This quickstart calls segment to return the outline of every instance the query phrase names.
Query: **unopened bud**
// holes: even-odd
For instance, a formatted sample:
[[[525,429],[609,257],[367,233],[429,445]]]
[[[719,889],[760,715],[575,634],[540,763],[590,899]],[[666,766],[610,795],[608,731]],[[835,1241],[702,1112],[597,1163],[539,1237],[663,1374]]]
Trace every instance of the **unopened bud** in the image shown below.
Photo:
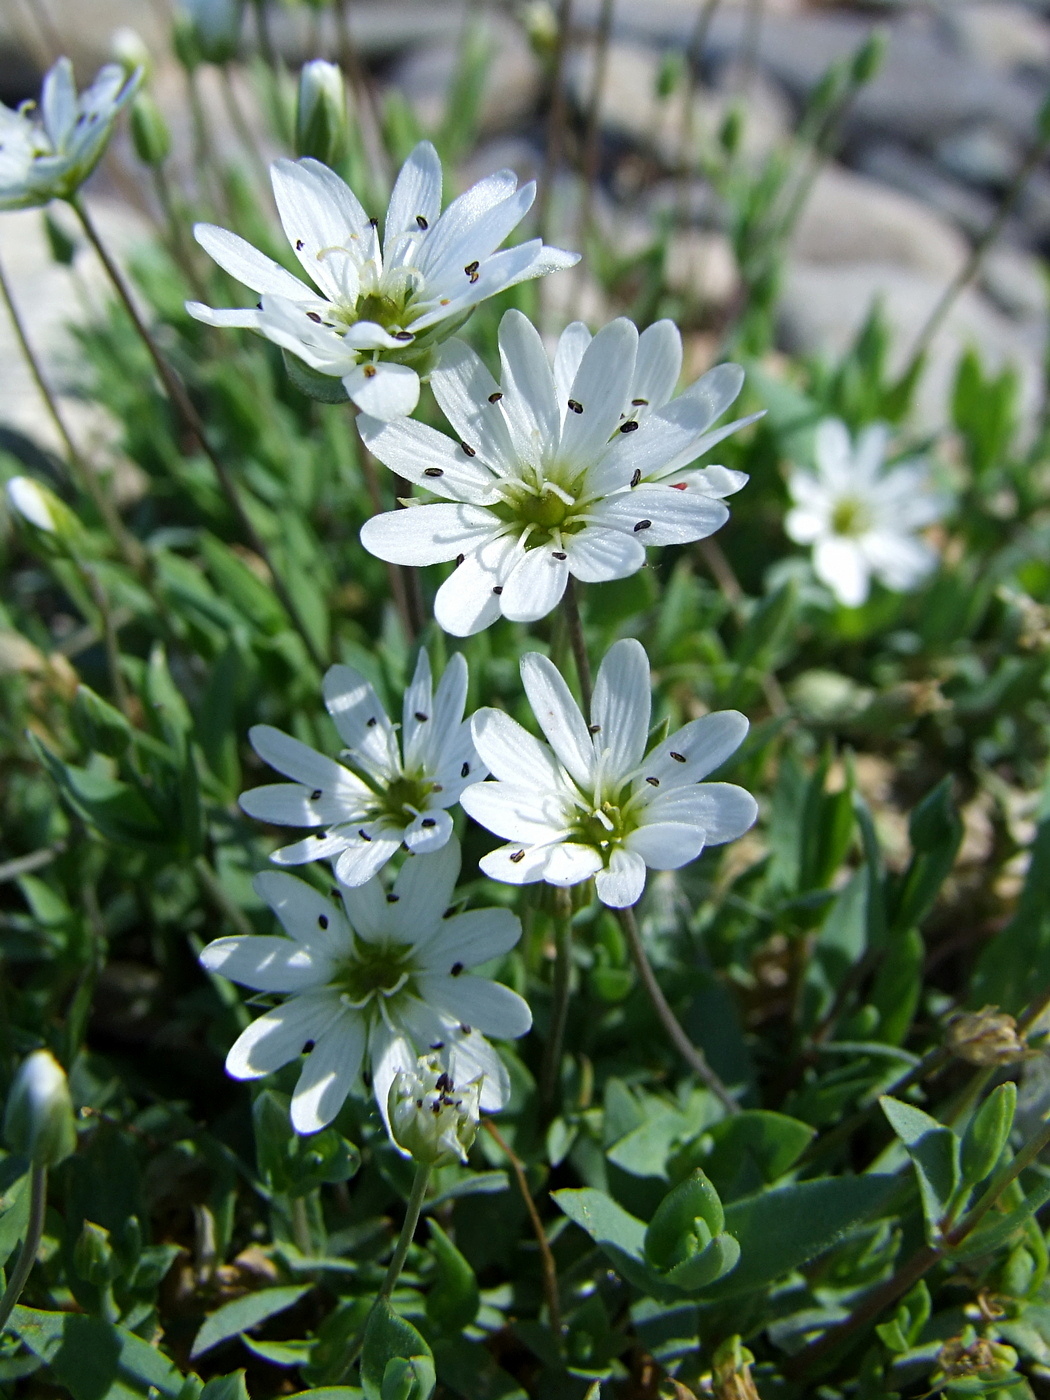
[[[27,528],[37,543],[60,552],[64,543],[76,539],[83,531],[75,514],[50,490],[34,478],[23,476],[9,478],[6,484],[6,500],[11,513]]]
[[[110,44],[110,52],[113,60],[120,65],[129,77],[137,70],[141,70],[144,80],[148,80],[153,66],[152,56],[148,47],[138,32],[131,27],[123,26],[114,31]]]
[[[170,128],[156,103],[148,93],[143,91],[137,95],[130,110],[130,129],[136,153],[143,163],[152,167],[160,167],[170,154],[172,142]]]
[[[296,122],[296,153],[301,157],[310,157],[334,167],[346,157],[349,139],[346,91],[342,71],[338,65],[319,59],[304,64],[300,74]]]
[[[534,52],[543,60],[550,60],[557,50],[558,38],[558,20],[552,5],[546,0],[531,0],[521,10],[520,17],[527,38]]]
[[[441,1166],[456,1162],[465,1163],[479,1126],[481,1080],[474,1080],[458,1089],[449,1074],[434,1055],[419,1057],[415,1070],[399,1071],[390,1088],[388,1102],[391,1136],[397,1148],[420,1163]]]
[[[243,0],[182,0],[182,13],[176,26],[177,31],[188,23],[192,33],[197,59],[221,65],[226,63],[235,56],[239,45],[244,5]],[[177,55],[187,68],[196,65],[188,61],[180,50]],[[178,48],[178,32],[175,41]],[[188,55],[192,60],[193,50]]]
[[[856,86],[866,85],[876,77],[882,66],[887,52],[889,36],[885,28],[880,27],[873,30],[852,58],[851,81]]]
[[[947,1032],[946,1045],[953,1055],[973,1065],[989,1066],[1010,1064],[1026,1058],[1029,1053],[1028,1048],[1017,1032],[1016,1020],[991,1005],[975,1013],[963,1014],[952,1021]]]
[[[110,1241],[109,1231],[93,1222],[85,1221],[74,1248],[73,1261],[76,1274],[85,1281],[97,1287],[103,1288],[111,1284],[119,1272],[119,1266]]]
[[[73,1153],[76,1146],[76,1132],[73,1108],[65,1072],[49,1051],[40,1050],[31,1054],[20,1067],[11,1086],[4,1117],[4,1138],[12,1150],[28,1158],[38,1167],[53,1167]]]

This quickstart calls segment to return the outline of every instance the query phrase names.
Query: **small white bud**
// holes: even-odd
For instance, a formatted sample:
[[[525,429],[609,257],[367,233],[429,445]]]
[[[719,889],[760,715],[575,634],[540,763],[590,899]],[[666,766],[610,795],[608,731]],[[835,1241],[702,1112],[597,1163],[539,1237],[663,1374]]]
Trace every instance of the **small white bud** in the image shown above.
[[[296,152],[299,157],[309,156],[331,166],[338,164],[345,156],[348,143],[347,100],[342,70],[335,64],[319,59],[305,63],[300,74],[296,122]]]
[[[400,1150],[420,1163],[441,1166],[457,1162],[465,1163],[479,1126],[481,1079],[476,1079],[461,1087],[455,1086],[449,1072],[442,1067],[436,1056],[421,1056],[414,1070],[398,1071],[387,1096],[392,1139]]]
[[[17,514],[40,530],[55,534],[57,527],[52,507],[51,494],[32,478],[24,476],[16,476],[7,481],[6,490],[9,506]]]
[[[150,77],[153,67],[152,56],[148,47],[138,32],[129,26],[123,26],[114,31],[110,43],[110,53],[114,62],[118,63],[129,77],[140,69],[146,81]]]
[[[65,1072],[49,1051],[39,1050],[31,1054],[21,1065],[11,1086],[4,1117],[4,1137],[11,1149],[30,1158],[34,1165],[52,1167],[72,1154],[76,1146],[76,1132],[73,1108]]]

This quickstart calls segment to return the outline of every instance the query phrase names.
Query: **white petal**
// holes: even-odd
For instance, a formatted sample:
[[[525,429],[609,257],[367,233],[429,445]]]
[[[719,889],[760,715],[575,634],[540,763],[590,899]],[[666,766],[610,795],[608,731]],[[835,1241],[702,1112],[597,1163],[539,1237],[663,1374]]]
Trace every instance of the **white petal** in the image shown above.
[[[460,554],[469,555],[482,546],[495,540],[504,527],[502,522],[486,508],[456,503],[419,505],[374,516],[365,522],[360,531],[361,542],[370,553],[386,561],[419,567],[456,558]]]
[[[421,761],[421,752],[434,725],[434,714],[432,676],[429,657],[425,647],[420,647],[412,680],[404,692],[402,711],[402,739],[405,768],[413,767]]]
[[[819,472],[826,481],[837,487],[849,484],[852,476],[852,447],[848,430],[841,420],[830,418],[821,421],[817,427],[815,437],[815,458]]]
[[[478,548],[474,543],[472,552],[463,551],[466,557],[438,590],[434,607],[435,619],[444,631],[455,636],[470,636],[486,628],[500,616],[500,595],[493,590],[502,588],[502,583],[520,552],[513,534],[486,539]]]
[[[352,192],[335,173],[316,161],[279,159],[271,167],[271,180],[279,215],[286,235],[306,273],[331,299],[353,305],[359,292],[358,268],[364,257],[364,244],[371,232],[366,214]]]
[[[453,831],[453,821],[448,811],[435,809],[423,812],[412,820],[402,833],[402,839],[411,852],[421,855],[438,851],[449,841]]]
[[[495,467],[515,462],[516,456],[500,403],[503,394],[480,357],[462,341],[453,339],[442,348],[438,366],[431,374],[430,383],[440,407],[460,439],[476,451],[481,460]]]
[[[663,788],[694,784],[719,767],[742,743],[748,732],[749,724],[745,716],[735,710],[715,712],[687,724],[672,734],[650,753],[644,768],[644,776],[655,776]]]
[[[634,373],[638,336],[636,327],[627,318],[619,318],[605,325],[591,342],[584,354],[569,396],[583,411],[572,411],[565,415],[560,452],[565,459],[582,467],[591,465],[605,449],[611,435],[620,423],[627,405]]]
[[[818,513],[807,508],[796,507],[788,511],[784,521],[784,529],[789,538],[799,544],[808,545],[813,543],[829,531],[829,523],[825,512]]]
[[[208,224],[197,224],[194,228],[194,235],[197,241],[221,268],[243,285],[259,293],[272,293],[295,301],[314,300],[314,294],[298,278],[238,236],[220,227]]]
[[[546,842],[563,832],[567,824],[566,807],[555,794],[547,793],[533,785],[526,787],[514,783],[490,781],[472,784],[461,794],[461,805],[471,818],[497,835],[526,845]]]
[[[683,352],[680,332],[672,321],[664,319],[649,326],[639,337],[634,378],[630,393],[631,400],[644,399],[653,411],[660,409],[673,396],[681,371]]]
[[[428,750],[435,768],[444,761],[445,750],[455,750],[457,757],[462,748],[461,737],[469,737],[469,725],[465,731],[465,736],[460,735],[466,703],[469,676],[466,660],[461,652],[455,652],[448,660],[434,695],[430,733],[433,741]]]
[[[874,423],[866,426],[858,435],[853,456],[853,478],[858,484],[866,486],[875,480],[884,462],[891,433],[889,426],[884,423]]]
[[[315,800],[311,789],[298,783],[264,785],[250,790],[240,795],[239,804],[244,812],[255,819],[275,825],[304,826],[332,825],[341,820],[352,819],[357,811],[364,811],[363,807],[355,808],[344,788],[336,797],[328,793]],[[366,791],[362,783],[361,792],[364,798]]]
[[[447,840],[442,849],[432,854],[414,855],[405,861],[395,881],[392,893],[398,897],[393,913],[401,940],[417,943],[428,941],[440,926],[441,917],[451,903],[461,864],[460,844],[454,838]]]
[[[870,532],[860,540],[861,547],[875,574],[887,587],[899,591],[908,591],[917,586],[936,566],[938,559],[936,552],[922,540],[888,531]]]
[[[331,833],[317,832],[313,836],[280,848],[272,853],[270,859],[274,864],[282,866],[295,866],[319,860],[326,860],[339,855],[348,844],[348,838],[339,832]]]
[[[511,171],[499,171],[480,182],[453,201],[443,213],[424,246],[420,264],[427,284],[451,290],[459,282],[470,286],[468,266],[488,258],[518,224],[531,206],[535,195],[535,186],[529,184],[515,191],[516,178]]]
[[[739,786],[726,783],[705,783],[680,787],[657,795],[648,805],[645,812],[646,830],[649,823],[671,822],[691,825],[700,830],[705,845],[721,844],[739,838],[754,824],[758,812],[757,803],[751,794]]]
[[[749,481],[749,474],[714,464],[707,467],[675,472],[673,481],[669,480],[665,483],[680,489],[699,491],[710,496],[720,498],[734,494],[743,488]]]
[[[376,831],[373,827],[374,832],[367,841],[363,839],[354,840],[340,854],[335,865],[337,877],[344,884],[350,886],[363,885],[379,871],[400,848],[402,831]]]
[[[650,670],[647,656],[641,643],[634,639],[625,639],[615,643],[606,654],[599,668],[594,688],[591,715],[592,722],[601,727],[593,739],[594,750],[604,756],[602,777],[611,782],[621,781],[642,760],[648,740],[651,710]]]
[[[506,1039],[517,1038],[527,1033],[532,1023],[531,1011],[524,999],[507,987],[469,973],[456,977],[429,972],[418,977],[418,986],[427,1003],[446,1015],[479,1030],[483,1035]]]
[[[609,527],[617,526],[638,536],[645,547],[687,543],[710,536],[729,518],[729,511],[722,501],[697,492],[679,491],[671,485],[644,485],[606,500],[592,509],[592,514]]]
[[[592,339],[591,332],[583,322],[577,321],[569,324],[562,332],[557,344],[553,366],[557,397],[563,420],[567,411],[567,401],[571,397],[572,385],[584,354]]]
[[[453,975],[451,969],[457,965],[468,968],[502,956],[519,941],[521,933],[520,921],[510,910],[492,908],[472,910],[441,919],[434,934],[418,949],[417,956],[427,969]],[[435,895],[433,904],[440,907],[440,901]]]
[[[367,1036],[363,1017],[347,1014],[318,1039],[307,1057],[291,1100],[291,1122],[297,1133],[308,1134],[320,1131],[334,1119],[357,1081],[365,1051]]]
[[[331,962],[327,958],[314,956],[310,949],[300,942],[281,937],[253,935],[223,938],[213,941],[202,950],[199,960],[206,969],[255,990],[271,992],[296,993],[326,981]]]
[[[352,799],[360,783],[342,765],[270,725],[255,725],[249,731],[249,740],[256,754],[277,771],[314,790],[320,790],[335,793],[345,790]]]
[[[273,1072],[299,1056],[308,1040],[317,1040],[345,1012],[336,992],[324,991],[302,994],[268,1012],[253,1022],[243,1031],[229,1051],[226,1061],[227,1072],[235,1079],[254,1079]]]
[[[350,931],[341,908],[305,881],[281,871],[263,870],[253,878],[253,889],[271,908],[290,937],[298,943],[329,956],[345,953],[350,944]]]
[[[504,396],[502,402],[516,449],[523,459],[534,464],[541,464],[546,453],[555,450],[560,437],[560,410],[556,397],[553,375],[538,331],[522,313],[511,309],[503,315],[499,328],[499,343],[502,366],[501,384]]]
[[[367,768],[377,775],[389,779],[394,777],[400,770],[397,742],[392,724],[371,683],[351,666],[334,665],[325,673],[322,689],[325,705],[344,744],[364,761]]]
[[[590,783],[595,763],[594,747],[584,718],[564,679],[550,660],[538,653],[526,653],[521,660],[520,667],[523,684],[535,717],[554,751],[575,782],[585,787]]]
[[[650,868],[659,870],[676,869],[697,859],[705,845],[705,833],[702,828],[692,824],[668,820],[648,822],[629,834],[626,840],[627,850],[642,860]]]
[[[531,788],[534,795],[539,791],[560,792],[564,790],[564,783],[551,750],[539,741],[502,710],[483,708],[475,712],[471,721],[474,743],[481,760],[496,777]]]
[[[557,606],[563,596],[569,575],[568,556],[565,550],[554,551],[544,546],[527,551],[508,576],[500,600],[502,615],[512,621],[532,622],[543,618]]]
[[[185,309],[190,316],[203,323],[218,328],[239,328],[260,329],[262,314],[258,308],[228,309],[213,309],[199,302],[185,302]]]
[[[418,373],[407,366],[393,363],[382,362],[372,365],[358,366],[344,376],[343,383],[348,395],[361,411],[376,419],[391,420],[411,414],[417,406],[420,388]]]
[[[511,843],[485,854],[479,861],[479,867],[490,879],[518,886],[542,881],[549,860],[550,848],[544,848],[531,850],[516,843]]]
[[[77,115],[77,96],[72,64],[68,58],[60,57],[46,74],[43,81],[41,93],[41,115],[44,128],[53,147],[58,150],[65,146],[72,133]]]
[[[595,887],[599,899],[609,907],[618,908],[630,907],[638,902],[644,889],[646,874],[646,865],[641,856],[632,851],[619,849],[613,852],[608,868],[598,872],[595,877]]]
[[[388,1100],[390,1088],[398,1071],[415,1071],[418,1056],[426,1047],[414,1045],[402,1029],[391,1030],[382,1020],[373,1026],[369,1039],[368,1054],[370,1059],[374,1096],[383,1121],[389,1134]]]
[[[283,297],[272,295],[263,295],[258,329],[267,339],[292,353],[317,372],[333,377],[342,377],[352,370],[357,361],[357,353],[346,338],[326,324],[319,323],[314,319],[319,313]]]
[[[642,536],[621,530],[587,525],[581,532],[564,539],[570,572],[582,582],[600,582],[626,577],[636,572],[645,565],[646,557]]]
[[[385,886],[377,877],[357,886],[339,885],[339,891],[351,925],[356,934],[366,942],[377,941],[387,936],[391,919],[391,910]]]
[[[488,468],[465,453],[461,444],[421,423],[403,419],[388,424],[362,415],[358,419],[358,429],[366,445],[381,462],[397,474],[434,493],[452,500],[480,504],[490,504],[500,498],[494,488],[495,478]]]
[[[543,878],[547,883],[557,886],[570,886],[592,877],[602,868],[602,857],[595,849],[584,844],[565,841],[549,848],[547,862]]]
[[[393,189],[386,214],[383,245],[384,260],[388,262],[395,258],[399,237],[407,232],[417,239],[422,229],[417,219],[422,216],[426,227],[436,226],[441,210],[442,172],[440,160],[432,144],[423,140],[413,150],[401,168]]]
[[[509,1076],[497,1052],[480,1033],[472,1030],[469,1034],[456,1036],[452,1042],[449,1063],[450,1073],[456,1085],[466,1084],[480,1077],[482,1081],[480,1104],[481,1110],[488,1113],[500,1111],[509,1100],[511,1091]]]
[[[840,602],[849,607],[858,607],[868,598],[870,573],[868,564],[860,547],[855,541],[831,537],[821,539],[816,543],[813,553],[813,563],[816,574],[833,591]]]

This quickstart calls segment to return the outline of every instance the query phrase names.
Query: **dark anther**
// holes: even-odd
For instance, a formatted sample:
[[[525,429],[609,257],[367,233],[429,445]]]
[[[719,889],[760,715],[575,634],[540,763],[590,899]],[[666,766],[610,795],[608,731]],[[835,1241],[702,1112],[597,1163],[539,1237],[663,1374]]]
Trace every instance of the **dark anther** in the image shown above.
[[[496,391],[489,395],[488,401],[493,404],[498,402],[502,399],[503,395],[501,391]]]
[[[398,902],[400,898],[398,894],[391,892],[386,895],[386,899],[388,903],[393,904]]]
[[[327,929],[329,922],[327,915],[320,915],[318,918],[318,924],[321,929]]]
[[[562,561],[567,558],[567,554],[562,551],[553,551],[552,554],[553,558]]]
[[[421,828],[426,829],[430,829],[436,826],[436,820],[428,817],[423,819],[421,822]]]
[[[366,723],[367,727],[374,727],[377,723],[377,718],[373,716],[368,719]]]
[[[408,342],[414,339],[413,333],[406,330],[403,330],[392,334],[394,339],[404,342]]]
[[[463,762],[461,769],[461,778],[467,777],[470,771],[470,766],[469,762]]]
[[[631,482],[630,484],[632,488],[636,487],[639,483],[641,479],[641,469],[636,469],[632,476]]]
[[[639,425],[636,420],[626,420],[620,427],[620,433],[627,433],[632,432],[638,429]]]
[[[295,246],[297,252],[303,250],[304,246],[304,241],[301,239],[297,239]]]
[[[592,735],[599,733],[601,730],[601,725],[596,723],[588,726],[588,732]]]
[[[465,554],[461,553],[456,557],[455,563],[457,567],[463,563],[465,559]]]
[[[444,1041],[438,1041],[431,1044],[430,1049],[435,1051],[439,1051],[444,1049]]]
[[[495,586],[492,590],[493,594],[497,596],[501,595],[503,591],[503,586]]]
[[[307,317],[313,322],[319,324],[322,322],[322,318],[320,314],[312,311],[307,313]]]
[[[660,781],[658,778],[650,776],[645,779],[646,783],[653,787],[657,787],[660,785]]]
[[[671,751],[670,756],[674,761],[685,764],[686,760],[685,756],[677,752]]]
[[[323,795],[323,791],[319,789],[312,791],[311,797],[311,801],[316,801],[320,799]]]
[[[453,1087],[453,1082],[447,1072],[443,1072],[437,1079],[435,1083],[435,1090],[440,1093],[444,1094],[452,1091]]]
[[[653,521],[646,519],[638,522],[633,528],[635,533],[645,530],[651,527]]]
[[[371,364],[366,364],[363,368],[363,373],[366,378],[370,379],[376,376],[377,372],[375,365]]]
[[[511,863],[518,863],[523,859],[525,854],[524,850],[520,850],[509,856]]]
[[[570,410],[576,414],[583,414],[583,405],[574,399],[569,399],[567,405]]]
[[[443,469],[434,467],[424,469],[423,475],[429,478],[439,478],[443,476]]]
[[[315,1043],[313,1040],[307,1040],[304,1044],[303,1049],[303,1053],[308,1053],[313,1050]]]
[[[369,218],[369,223],[372,228],[377,228],[379,220],[375,217]]]
[[[452,966],[450,970],[450,975],[454,977],[461,975],[464,970],[464,964],[458,960]]]
[[[633,406],[647,406],[649,402],[646,398],[636,398],[631,401]]]
[[[372,838],[366,831],[363,827],[359,829],[359,835],[363,840],[367,842],[371,842]]]
[[[476,260],[464,267],[464,271],[472,284],[476,283],[479,278],[479,262]]]
[[[463,451],[467,456],[472,458],[476,456],[476,450],[474,449],[465,442],[461,442],[461,446]]]
[[[459,1030],[461,1034],[466,1036],[471,1034],[472,1028],[469,1024],[461,1023],[459,1027]]]
[[[443,791],[443,785],[435,783],[431,785],[431,791],[434,792],[439,793]]]
[[[425,230],[429,227],[428,220],[422,215],[416,215],[416,223],[421,230]]]
[[[415,719],[420,722],[425,722],[430,718],[427,714],[421,711],[416,711],[414,714]]]

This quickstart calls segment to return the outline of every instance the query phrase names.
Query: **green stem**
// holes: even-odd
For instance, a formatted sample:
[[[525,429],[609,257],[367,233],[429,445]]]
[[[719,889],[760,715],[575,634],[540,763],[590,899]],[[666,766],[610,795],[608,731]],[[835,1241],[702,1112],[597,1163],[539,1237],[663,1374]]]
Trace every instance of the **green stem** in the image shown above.
[[[230,471],[209,440],[203,423],[185,387],[165,358],[140,314],[122,273],[110,255],[83,203],[76,194],[69,201],[129,317],[151,358],[170,401],[214,469],[222,490],[252,549],[264,560],[270,572],[275,592],[298,630],[311,658],[320,670],[324,670],[327,663],[314,642],[290,594],[246,508]]]
[[[207,897],[220,913],[226,917],[238,935],[245,936],[254,934],[254,928],[242,909],[234,903],[225,889],[216,871],[204,855],[199,855],[194,862],[194,867]]]
[[[291,1226],[294,1243],[301,1254],[308,1257],[312,1255],[314,1250],[306,1201],[304,1196],[295,1196],[291,1202]]]
[[[567,581],[566,588],[563,598],[563,609],[569,640],[575,661],[581,696],[583,713],[589,720],[592,697],[592,681],[591,672],[579,607],[578,596],[574,578],[570,575]]]
[[[707,1061],[702,1051],[695,1047],[673,1012],[660,987],[643,945],[633,906],[617,910],[637,970],[648,997],[671,1043],[690,1067],[731,1115],[742,1111],[723,1082]]]
[[[418,1163],[406,1211],[405,1220],[385,1277],[376,1299],[376,1303],[391,1296],[400,1275],[417,1227],[421,1210],[428,1186],[432,1168],[429,1163]]]
[[[545,241],[550,235],[549,218],[554,179],[561,161],[567,117],[567,105],[563,77],[572,19],[573,0],[561,0],[558,9],[556,42],[550,82],[550,99],[548,111],[547,140],[543,176],[540,182],[536,213],[538,232]]]
[[[554,1101],[560,1077],[562,1055],[571,988],[572,952],[572,919],[571,896],[569,889],[557,888],[555,892],[557,907],[555,918],[555,962],[552,992],[552,1007],[550,1027],[545,1046],[541,1076],[540,1100],[544,1110],[549,1110]]]
[[[26,1233],[19,1256],[0,1303],[0,1332],[2,1332],[27,1282],[35,1261],[43,1231],[47,1191],[47,1165],[33,1165],[31,1177],[29,1216]]]

